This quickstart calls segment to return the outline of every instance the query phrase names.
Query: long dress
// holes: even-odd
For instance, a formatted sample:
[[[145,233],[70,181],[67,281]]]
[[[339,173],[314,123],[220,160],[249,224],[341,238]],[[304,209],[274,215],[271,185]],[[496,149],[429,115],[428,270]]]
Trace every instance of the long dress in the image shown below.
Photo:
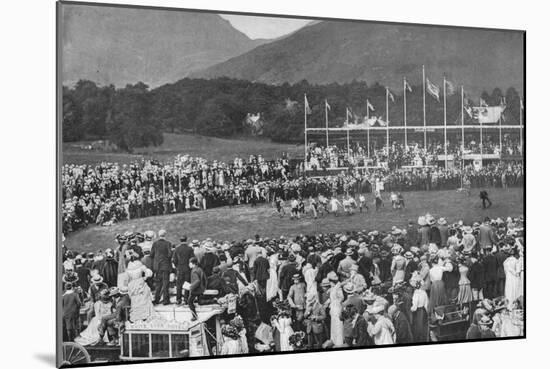
[[[431,314],[435,307],[446,305],[448,301],[445,290],[444,282],[442,280],[443,272],[448,271],[452,271],[452,265],[450,264],[442,265],[436,264],[429,270],[430,281],[429,308],[429,313]]]
[[[470,285],[470,281],[467,277],[467,275],[469,268],[462,264],[459,267],[460,278],[459,283],[459,289],[457,299],[458,304],[470,303],[473,299],[473,295],[472,290]]]
[[[514,302],[520,295],[522,287],[521,285],[520,270],[521,266],[519,260],[513,256],[510,256],[504,261],[503,266],[505,274],[505,297],[508,303],[508,307],[511,308]]]
[[[99,333],[99,325],[103,316],[111,314],[112,302],[104,302],[99,300],[94,303],[94,309],[95,315],[90,321],[90,322],[85,330],[81,332],[79,336],[75,338],[75,342],[79,344],[84,346],[91,345],[98,343],[102,338],[104,342],[108,342],[107,334],[103,336],[105,337],[100,338]]]
[[[280,352],[289,351],[293,351],[293,347],[289,342],[289,338],[294,332],[291,326],[292,322],[291,318],[281,317],[277,320],[276,326],[280,334],[279,338],[280,340]]]
[[[412,299],[412,304],[411,308],[412,314],[412,324],[413,342],[427,342],[429,338],[428,320],[428,316],[429,300],[426,291],[420,288],[414,291]]]
[[[278,254],[274,254],[269,257],[269,278],[266,285],[266,300],[269,301],[273,298],[277,296],[279,292],[278,278],[277,274],[278,258]]]
[[[378,319],[375,324],[370,326],[370,335],[373,337],[375,345],[380,345],[395,344],[395,329],[391,320],[386,317],[382,315]]]
[[[330,293],[330,308],[331,326],[330,339],[334,346],[339,346],[343,345],[344,337],[344,332],[343,323],[340,317],[342,310],[342,303],[344,299],[343,292],[340,285],[336,285],[331,288]]]
[[[304,274],[304,278],[306,285],[306,301],[310,300],[313,296],[317,296],[318,298],[318,292],[316,278],[318,272],[318,268],[313,268],[308,263],[308,268],[305,269],[303,273]]]
[[[406,259],[401,255],[397,255],[393,258],[391,266],[392,276],[393,274],[392,284],[394,285],[405,280],[405,271]]]
[[[224,337],[224,340],[221,351],[221,355],[234,355],[241,354],[241,344],[240,340],[236,340],[228,337]]]
[[[154,308],[152,302],[152,296],[151,291],[144,278],[150,278],[153,274],[151,270],[146,267],[138,260],[129,263],[125,272],[128,280],[128,293],[131,300],[130,319],[132,322],[149,319],[154,313]]]

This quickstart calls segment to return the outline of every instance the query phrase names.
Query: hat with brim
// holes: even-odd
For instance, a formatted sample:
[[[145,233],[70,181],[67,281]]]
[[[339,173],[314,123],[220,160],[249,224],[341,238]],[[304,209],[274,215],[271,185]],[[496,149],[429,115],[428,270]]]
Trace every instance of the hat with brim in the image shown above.
[[[348,256],[352,256],[354,252],[353,249],[349,248],[347,249],[345,254]]]
[[[296,273],[294,275],[293,273],[292,279],[295,280],[300,280],[301,278],[300,274]]]
[[[324,278],[321,282],[321,286],[324,287],[328,287],[330,286],[330,282],[328,278]]]
[[[337,274],[334,272],[332,271],[328,273],[327,278],[330,281],[334,282],[338,282],[339,279]]]
[[[408,259],[410,259],[414,258],[414,254],[410,251],[408,251],[404,253],[404,257]]]
[[[354,287],[353,283],[346,283],[343,288],[343,289],[346,293],[350,294],[355,292],[355,285]]]
[[[103,277],[101,275],[97,274],[95,275],[91,278],[91,282],[95,284],[98,284],[103,282]]]
[[[464,226],[466,227],[462,227],[464,228],[462,229],[463,233],[467,234],[471,234],[473,231],[472,227],[468,226]]]
[[[478,323],[479,325],[488,326],[492,325],[493,324],[493,320],[488,316],[484,315],[485,316],[482,316]]]
[[[427,221],[425,216],[420,216],[418,219],[418,223],[420,226],[424,226],[427,225]]]
[[[109,296],[111,296],[112,297],[120,294],[120,289],[118,287],[114,286],[109,289]]]
[[[445,218],[441,217],[440,219],[439,217],[438,224],[441,225],[447,225],[447,222]]]

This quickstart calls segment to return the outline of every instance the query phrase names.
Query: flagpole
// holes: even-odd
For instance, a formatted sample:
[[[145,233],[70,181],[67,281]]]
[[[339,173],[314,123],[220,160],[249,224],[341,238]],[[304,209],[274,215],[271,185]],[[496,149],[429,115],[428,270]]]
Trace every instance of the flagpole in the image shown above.
[[[445,166],[446,171],[448,166],[447,155],[447,124],[446,103],[446,78],[444,74],[443,79],[443,84],[444,90],[443,88],[444,108],[444,145],[445,165]]]
[[[483,166],[483,140],[482,129],[482,125],[481,118],[480,120],[478,116],[478,118],[480,125],[480,144],[481,162],[481,166]],[[482,106],[482,102],[481,104],[482,99],[480,97],[480,107]]]
[[[463,84],[461,87],[461,115],[462,135],[462,148],[461,152],[462,160],[462,168],[464,171],[464,152],[465,148],[464,137],[464,95]]]
[[[404,105],[404,118],[405,136],[405,146],[406,150],[408,148],[407,131],[407,127],[406,108],[406,80],[404,76],[403,81],[403,93],[404,101],[403,99]]]
[[[425,69],[424,65],[422,65],[423,87],[423,116],[424,136],[424,148],[427,149],[427,142],[426,123],[426,104],[425,85]]]
[[[520,123],[520,148],[522,155],[523,153],[523,104],[522,99],[518,100],[520,101]]]
[[[328,149],[329,143],[328,124],[328,103],[326,99],[325,102],[325,109],[326,127],[326,146]]]
[[[388,101],[389,91],[387,87],[386,88],[386,144],[388,157],[389,159],[389,106]]]
[[[307,141],[307,98],[305,93],[304,96],[304,177],[306,173],[307,157],[307,150],[308,146]]]
[[[348,162],[352,161],[351,160],[350,153],[350,149],[349,132],[349,120],[348,118],[349,114],[347,106],[346,109],[346,119],[347,137],[347,146],[348,158]]]
[[[502,110],[499,116],[499,145],[500,159],[502,159],[502,116],[503,112]],[[501,100],[501,106],[505,106],[503,104],[502,97]]]
[[[367,100],[367,155],[370,159],[370,131],[369,114],[369,106],[370,104],[368,98]]]

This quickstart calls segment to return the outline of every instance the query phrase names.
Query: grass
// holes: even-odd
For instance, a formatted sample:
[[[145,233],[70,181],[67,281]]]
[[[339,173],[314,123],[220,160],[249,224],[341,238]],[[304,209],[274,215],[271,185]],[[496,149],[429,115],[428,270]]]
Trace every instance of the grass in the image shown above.
[[[252,154],[262,153],[263,158],[272,159],[280,157],[284,151],[291,157],[303,157],[303,145],[281,144],[261,139],[226,139],[189,134],[174,134],[164,133],[164,143],[157,147],[137,148],[132,154],[116,152],[83,150],[78,146],[84,142],[63,143],[63,163],[68,164],[93,164],[103,161],[117,162],[125,164],[144,158],[168,161],[178,154],[187,154],[202,157],[209,160],[232,161],[236,157],[247,157]]]
[[[470,196],[454,191],[446,191],[414,192],[404,193],[407,208],[402,211],[392,211],[387,200],[384,208],[378,213],[374,213],[372,209],[366,214],[342,215],[338,217],[331,216],[315,219],[308,217],[294,221],[290,220],[288,214],[284,218],[280,218],[272,207],[266,204],[253,208],[247,205],[243,205],[230,209],[226,207],[194,212],[145,218],[122,222],[110,227],[102,227],[94,226],[68,235],[65,244],[71,249],[82,251],[94,251],[100,248],[115,247],[114,237],[118,233],[123,233],[128,230],[139,231],[166,229],[170,240],[177,241],[180,235],[186,234],[190,239],[203,239],[207,237],[220,240],[239,240],[252,237],[256,234],[263,236],[278,237],[282,235],[293,236],[301,234],[311,234],[366,229],[390,230],[392,226],[405,227],[409,219],[416,220],[418,216],[428,212],[437,217],[445,217],[451,222],[461,219],[466,223],[482,220],[485,216],[496,217],[518,216],[523,214],[523,187],[512,189],[493,189],[489,191],[494,206],[488,209],[483,210],[475,189]],[[370,204],[373,198],[370,194],[366,199]]]

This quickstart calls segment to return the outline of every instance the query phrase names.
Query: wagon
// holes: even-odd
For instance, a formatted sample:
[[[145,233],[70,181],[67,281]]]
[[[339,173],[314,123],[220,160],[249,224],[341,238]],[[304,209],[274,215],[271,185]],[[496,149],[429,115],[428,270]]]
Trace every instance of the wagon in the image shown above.
[[[155,307],[155,317],[145,322],[126,323],[119,333],[119,346],[82,346],[73,342],[64,342],[62,348],[62,366],[80,365],[95,362],[130,361],[209,356],[216,355],[221,351],[222,337],[221,339],[220,315],[224,312],[225,308],[217,304],[201,305],[196,307],[198,319],[191,322],[191,312],[188,306],[167,305]]]

